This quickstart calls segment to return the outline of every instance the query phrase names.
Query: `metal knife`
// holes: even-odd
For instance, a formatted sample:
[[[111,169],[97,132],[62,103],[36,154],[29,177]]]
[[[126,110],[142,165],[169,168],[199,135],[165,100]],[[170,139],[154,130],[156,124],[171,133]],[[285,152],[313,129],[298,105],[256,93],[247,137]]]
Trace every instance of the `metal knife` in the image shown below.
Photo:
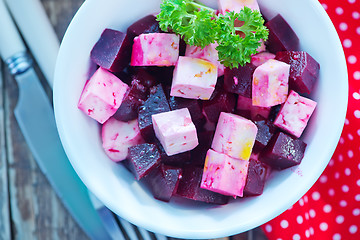
[[[32,62],[26,53],[26,49],[21,39],[14,23],[5,5],[3,0],[0,0],[0,54],[3,60],[7,63],[11,73],[15,78],[18,84],[19,90],[19,96],[17,105],[14,111],[16,118],[26,140],[40,168],[47,177],[50,183],[66,207],[88,236],[92,239],[111,239],[102,225],[101,219],[92,205],[87,193],[87,189],[75,172],[67,158],[62,146],[58,135],[54,117],[53,109],[47,96],[39,81],[38,77],[32,67]]]

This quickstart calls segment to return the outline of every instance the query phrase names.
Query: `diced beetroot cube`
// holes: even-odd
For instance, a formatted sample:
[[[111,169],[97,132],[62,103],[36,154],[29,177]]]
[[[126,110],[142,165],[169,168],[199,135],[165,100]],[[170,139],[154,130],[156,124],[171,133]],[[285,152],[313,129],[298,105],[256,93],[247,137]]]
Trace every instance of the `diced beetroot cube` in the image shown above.
[[[244,190],[244,196],[250,196],[261,195],[263,192],[267,171],[267,167],[263,163],[259,161],[254,159],[250,159],[249,164],[248,173],[246,183]]]
[[[265,119],[261,120],[259,120],[254,122],[258,129],[257,135],[256,136],[255,143],[253,148],[253,152],[257,153],[261,151],[268,143],[273,135],[276,133],[277,129],[271,122]]]
[[[135,79],[131,83],[131,85],[124,98],[119,108],[115,114],[114,113],[114,118],[121,121],[129,121],[137,118],[140,105],[143,104],[143,103],[146,98],[147,92],[147,88],[141,84],[140,85],[140,81]]]
[[[160,28],[159,27],[159,23],[160,22],[156,21],[156,16],[152,15],[149,15],[145,17],[132,24],[132,25],[128,27],[127,32],[127,34],[133,38],[143,33],[157,33],[162,32]]]
[[[216,90],[209,101],[204,101],[203,104],[203,113],[210,122],[215,123],[218,121],[221,112],[229,112],[227,113],[233,112],[235,107],[236,101],[236,99],[233,93],[226,92],[225,90],[221,89],[217,90]]]
[[[274,122],[280,111],[283,104],[278,104],[280,105],[276,105],[272,107],[271,108],[268,118],[268,119],[270,122]]]
[[[171,86],[175,67],[171,66],[172,67],[149,67],[149,71],[155,78],[158,83],[162,83],[164,87],[165,86]]]
[[[152,74],[150,74],[147,67],[136,67],[134,70],[134,72],[131,77],[134,80],[139,80],[140,84],[144,86],[149,89],[157,84],[157,82],[155,78]]]
[[[191,164],[196,166],[203,167],[204,165],[207,152],[211,147],[212,139],[213,141],[214,131],[206,131],[198,133],[199,144],[196,148],[191,151]]]
[[[267,48],[268,48],[270,52],[275,53],[280,51],[297,50],[299,49],[299,39],[294,31],[280,14],[279,14],[265,24],[265,25],[269,30],[269,36],[267,42]]]
[[[225,90],[229,92],[234,93],[241,95],[245,97],[251,98],[252,92],[252,80],[253,72],[254,72],[256,68],[253,64],[249,63],[248,63],[244,66],[240,66],[237,68],[225,68],[224,77],[224,86]]]
[[[159,152],[161,156],[161,162],[164,164],[172,166],[178,166],[180,167],[190,162],[190,151],[185,152],[170,156],[167,155],[161,143],[156,139],[155,142],[156,146],[157,145]]]
[[[290,89],[302,93],[306,93],[310,94],[313,88],[314,84],[317,79],[319,75],[320,66],[319,63],[306,52],[302,51],[284,51],[276,53],[276,59],[284,62],[290,64],[290,68],[289,85]]]
[[[169,103],[171,110],[175,110],[184,108],[188,108],[189,112],[190,112],[191,118],[197,129],[201,127],[204,123],[205,119],[203,113],[202,115],[202,110],[201,101],[194,99],[187,99],[178,97],[174,97],[170,96],[169,99]]]
[[[255,121],[259,119],[259,115],[260,116],[264,118],[268,118],[271,108],[269,107],[265,107],[253,106],[252,103],[252,99],[247,97],[241,96],[239,94],[237,102],[237,109],[236,113],[244,117]]]
[[[120,161],[125,160],[128,154],[128,148],[135,145],[143,143],[144,141],[140,133],[137,120],[126,122],[119,121],[113,118],[108,119],[102,126],[101,134],[102,138],[102,145],[108,157],[112,160],[116,162]]]
[[[145,144],[141,144],[133,146],[128,149],[128,152],[127,165],[129,169],[134,175],[137,180],[139,180],[145,176],[153,169],[157,167],[160,163],[160,154],[155,144],[143,143]]]
[[[170,108],[163,89],[160,83],[150,89],[150,95],[148,99],[140,106],[138,115],[139,127],[142,135],[147,142],[151,142],[154,141],[155,135],[154,128],[153,130],[152,115],[159,113],[170,111]]]
[[[181,179],[182,175],[182,169],[164,165],[165,164],[161,164],[160,166],[153,170],[146,176],[142,179],[149,187],[152,193],[156,199],[161,200],[166,202],[170,201],[170,198],[175,194],[179,184],[179,180]]]
[[[182,197],[193,200],[216,204],[227,204],[230,197],[207,190],[200,188],[201,178],[202,180],[203,169],[196,167],[190,166],[183,169],[182,177],[179,184],[176,194]]]
[[[105,29],[97,43],[94,46],[91,52],[90,56],[93,61],[101,67],[110,71],[115,72],[119,72],[128,65],[131,55],[132,41],[126,37],[126,34],[116,30],[109,29]]]
[[[303,158],[305,150],[307,145],[303,141],[299,139],[295,139],[289,135],[282,132],[277,132],[272,138],[264,149],[259,156],[259,160],[275,169],[283,169],[291,167],[300,164]]]
[[[139,108],[143,103],[144,101],[140,99],[138,99],[130,95],[127,95],[124,99],[121,105],[117,111],[113,116],[116,119],[122,121],[130,121],[137,118],[138,116],[138,112]]]

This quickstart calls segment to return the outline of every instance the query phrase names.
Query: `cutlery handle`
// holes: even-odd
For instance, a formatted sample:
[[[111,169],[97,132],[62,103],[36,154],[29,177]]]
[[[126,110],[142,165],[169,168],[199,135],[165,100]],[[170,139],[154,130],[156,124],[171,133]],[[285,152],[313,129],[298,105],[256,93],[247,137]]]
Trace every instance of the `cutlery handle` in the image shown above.
[[[0,54],[3,60],[5,61],[11,58],[15,55],[21,53],[26,52],[26,48],[20,36],[14,23],[4,2],[4,0],[0,0]]]
[[[21,34],[45,77],[51,87],[53,86],[53,80],[56,60],[59,48],[59,41],[51,24],[43,6],[39,0],[4,0],[9,10],[13,17],[14,21],[17,25]]]

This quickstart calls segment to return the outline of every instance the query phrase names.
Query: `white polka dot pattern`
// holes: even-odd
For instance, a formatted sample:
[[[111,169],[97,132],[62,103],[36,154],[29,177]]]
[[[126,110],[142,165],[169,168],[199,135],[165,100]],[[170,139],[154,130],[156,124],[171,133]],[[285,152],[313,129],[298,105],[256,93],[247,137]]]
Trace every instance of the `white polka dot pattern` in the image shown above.
[[[348,109],[343,131],[336,150],[331,158],[327,167],[315,185],[295,204],[281,215],[264,225],[263,228],[269,240],[282,239],[291,239],[295,240],[304,239],[320,239],[339,240],[360,239],[360,119],[360,4],[360,0],[319,0],[323,7],[327,12],[335,26],[345,53],[348,70],[349,82],[349,96]]]

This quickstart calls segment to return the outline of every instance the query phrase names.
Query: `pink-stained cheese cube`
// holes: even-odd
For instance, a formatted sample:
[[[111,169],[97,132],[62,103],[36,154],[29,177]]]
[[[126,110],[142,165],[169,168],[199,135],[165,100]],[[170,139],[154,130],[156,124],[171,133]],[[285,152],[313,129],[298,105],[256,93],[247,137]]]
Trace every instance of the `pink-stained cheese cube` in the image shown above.
[[[134,38],[133,48],[132,49],[131,66],[171,66],[175,65],[178,59],[179,55],[179,43],[180,39],[178,35],[174,34],[164,33],[148,33],[146,34],[142,34]]]
[[[291,91],[285,103],[282,107],[279,113],[274,122],[276,126],[299,138],[304,130],[317,104],[316,102],[310,99],[301,96],[297,93],[295,91]]]
[[[227,12],[235,11],[237,13],[246,6],[253,10],[257,10],[260,11],[260,9],[257,0],[218,0],[218,2],[219,8],[222,14],[226,13]]]
[[[180,56],[178,61],[174,70],[172,85],[170,95],[173,96],[186,98],[195,99],[209,100],[215,88],[217,81],[217,67],[212,63],[208,61],[197,58],[188,57],[184,57]]]
[[[185,56],[189,57],[198,58],[211,62],[218,67],[218,77],[224,75],[224,65],[219,62],[218,59],[218,52],[215,48],[219,45],[218,44],[214,43],[202,48],[200,47],[187,45],[186,47]]]
[[[220,115],[219,119],[214,136],[212,144],[212,149],[220,153],[226,154],[233,158],[244,160],[249,160],[255,140],[257,132],[257,127],[252,121],[240,116],[234,114],[222,112]]]
[[[251,56],[251,63],[257,67],[261,65],[270,59],[275,59],[275,54],[267,52],[260,52],[256,54]]]
[[[117,110],[120,106],[126,92],[128,88],[128,85],[124,83],[118,78],[114,75],[106,70],[101,68],[99,68],[92,76],[85,86],[82,93],[78,103],[78,108],[86,114],[96,120],[102,124],[112,116]]]
[[[167,155],[170,156],[180,153],[192,150],[198,145],[198,140],[197,135],[196,128],[191,119],[190,111],[186,108],[176,110],[152,115],[153,126],[156,136],[162,145]]]
[[[270,59],[263,64],[257,67],[254,72],[253,76],[252,95],[252,104],[256,106],[265,107],[269,107],[280,104],[286,101],[287,96],[289,87],[288,85],[289,77],[290,65],[280,61],[274,59]]]
[[[105,151],[109,158],[116,162],[120,161],[125,160],[128,154],[128,148],[144,142],[139,129],[137,119],[132,121],[126,122],[119,121],[114,118],[111,118],[103,124],[102,129],[102,139],[103,147]]]
[[[236,197],[236,196],[243,197],[243,190],[245,186],[249,163],[248,161],[236,159],[229,156],[225,154],[219,153],[210,149],[207,153],[205,161],[204,169],[201,183],[200,187],[205,189],[225,195]]]

